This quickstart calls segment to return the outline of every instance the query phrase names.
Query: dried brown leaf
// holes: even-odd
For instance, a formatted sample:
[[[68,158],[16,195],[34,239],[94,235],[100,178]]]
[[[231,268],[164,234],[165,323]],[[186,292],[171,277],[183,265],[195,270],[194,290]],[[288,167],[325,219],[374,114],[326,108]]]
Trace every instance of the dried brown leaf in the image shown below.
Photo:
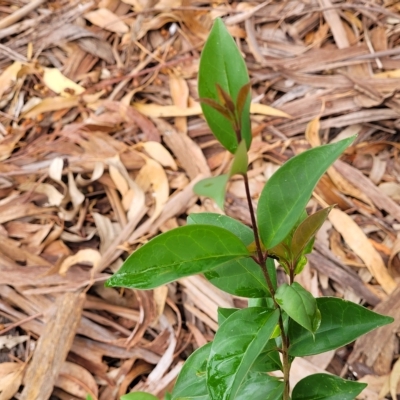
[[[100,27],[112,32],[119,33],[127,33],[129,30],[128,26],[115,14],[107,8],[98,8],[97,10],[89,12],[84,15],[86,19],[90,21],[93,24]]]
[[[380,255],[374,248],[360,227],[345,213],[337,209],[333,209],[329,215],[329,220],[338,232],[341,234],[348,245],[365,263],[369,270],[385,291],[385,292],[389,294],[398,286],[389,273]]]

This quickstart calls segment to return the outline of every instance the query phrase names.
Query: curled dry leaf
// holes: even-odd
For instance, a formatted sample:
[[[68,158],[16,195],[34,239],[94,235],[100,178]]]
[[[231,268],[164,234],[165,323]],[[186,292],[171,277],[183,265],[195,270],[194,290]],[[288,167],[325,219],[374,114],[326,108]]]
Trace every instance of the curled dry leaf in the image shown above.
[[[85,90],[83,87],[77,84],[63,75],[57,68],[45,68],[43,78],[44,83],[54,92],[64,97],[71,97],[71,95],[78,95],[84,92]]]
[[[134,103],[133,106],[140,112],[145,115],[149,117],[161,118],[162,117],[185,117],[197,115],[200,115],[202,112],[200,104],[196,103],[190,107],[184,108],[174,105],[168,105],[166,106],[154,104],[150,104]]]
[[[400,235],[398,235],[391,249],[390,255],[388,263],[389,272],[390,271],[392,270],[392,266],[393,260],[400,251]]]
[[[62,181],[62,174],[64,165],[64,161],[61,157],[57,157],[52,160],[48,170],[49,176],[50,178],[59,183],[63,182]]]
[[[57,111],[65,109],[69,109],[78,106],[80,100],[78,96],[65,97],[59,96],[58,97],[48,98],[41,100],[39,104],[35,105],[30,109],[22,113],[21,117],[24,118],[32,118],[32,119],[37,117],[41,114],[52,111]]]
[[[400,202],[400,184],[395,182],[384,182],[378,185],[379,188],[384,194],[388,196],[393,200],[397,202]]]
[[[150,104],[134,103],[133,106],[139,111],[145,115],[151,117],[185,117],[202,114],[201,106],[197,102],[190,107],[186,108],[182,108],[175,105],[171,106],[165,106],[154,104]],[[267,105],[256,103],[251,103],[250,108],[250,114],[257,114],[269,116],[273,116],[287,118],[292,118],[289,114],[283,111],[279,110]]]
[[[128,26],[115,14],[106,8],[99,8],[96,10],[87,13],[83,16],[94,25],[115,33],[127,33],[129,30]]]
[[[15,363],[8,362],[0,364],[0,400],[11,400],[17,392],[22,382],[26,365],[27,364],[21,363]]]
[[[365,193],[358,188],[353,185],[341,174],[333,167],[330,167],[327,172],[327,173],[335,185],[341,193],[346,194],[361,200],[367,204],[374,209],[374,206],[372,202]],[[314,147],[321,145],[321,142],[319,134],[320,126],[320,115],[310,121],[307,125],[305,136],[310,145]],[[346,133],[342,138],[350,137]],[[353,129],[348,131],[353,134]],[[338,141],[336,137],[334,142]]]
[[[93,275],[96,271],[101,261],[101,255],[99,251],[91,249],[84,249],[79,251],[74,255],[67,257],[62,263],[59,270],[60,275],[65,276],[70,267],[76,264],[93,264],[92,273]]]
[[[5,69],[0,76],[0,99],[1,99],[3,95],[13,84],[16,81],[18,73],[21,69],[22,67],[22,63],[17,61],[15,61],[15,62]]]
[[[153,220],[158,217],[161,213],[166,202],[167,202],[169,195],[169,185],[167,176],[164,170],[159,163],[147,157],[145,166],[141,168],[138,175],[136,179],[137,184],[141,187],[141,189],[145,192],[150,189],[150,185],[153,191],[153,195],[155,198],[155,209],[151,217]]]
[[[171,95],[174,105],[178,106],[179,108],[186,109],[188,106],[189,93],[189,89],[186,80],[179,76],[170,74],[169,83]],[[187,121],[186,117],[176,117],[175,120],[175,126],[178,132],[187,133]]]
[[[29,336],[25,335],[19,336],[8,335],[6,336],[1,336],[0,339],[0,349],[7,348],[5,349],[10,349],[21,343],[22,343],[29,339]]]
[[[9,158],[12,152],[14,151],[15,147],[18,143],[25,133],[21,129],[21,131],[15,133],[7,136],[2,140],[0,142],[0,161],[3,161]]]
[[[165,167],[169,167],[176,172],[177,166],[175,161],[171,155],[165,147],[160,143],[152,141],[148,141],[143,143],[140,145],[151,158],[156,161],[160,164]]]
[[[357,254],[364,262],[373,276],[382,287],[386,293],[390,294],[397,286],[396,283],[390,275],[381,257],[372,245],[365,234],[349,215],[337,209],[333,209],[329,215],[329,219],[334,227],[343,237],[345,241],[355,254]]]
[[[60,206],[65,196],[59,192],[55,187],[49,184],[45,183],[39,183],[39,184],[31,182],[25,182],[20,185],[19,188],[22,191],[31,191],[44,194],[48,197],[48,206]]]
[[[398,388],[398,387],[400,380],[400,362],[399,358],[393,366],[389,378],[389,390],[393,400],[397,398]]]
[[[88,370],[77,364],[66,361],[62,366],[59,374],[55,383],[55,386],[60,388],[64,390],[64,391],[82,399],[86,399],[88,394],[95,400],[99,399],[98,398],[98,389],[97,384],[94,378]]]
[[[78,186],[86,186],[92,183],[97,180],[103,175],[104,171],[104,164],[101,162],[97,161],[95,163],[91,178],[86,179],[81,176],[81,174],[78,174],[76,178],[76,182]]]
[[[280,117],[292,119],[292,116],[285,112],[264,104],[255,103],[251,103],[250,108],[250,113],[253,114],[258,114],[268,116]]]
[[[145,206],[145,196],[144,192],[141,188],[129,175],[125,167],[118,156],[116,156],[107,160],[111,177],[122,197],[122,204],[125,210],[129,221],[133,220],[136,216],[140,214]]]

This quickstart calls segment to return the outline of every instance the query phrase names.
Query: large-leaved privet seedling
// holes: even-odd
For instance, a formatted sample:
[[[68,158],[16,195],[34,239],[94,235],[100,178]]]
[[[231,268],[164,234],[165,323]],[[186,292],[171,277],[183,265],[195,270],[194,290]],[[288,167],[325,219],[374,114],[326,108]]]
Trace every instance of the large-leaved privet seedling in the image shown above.
[[[229,174],[203,180],[194,187],[197,194],[212,197],[223,208],[227,180],[234,175],[242,175],[252,222],[252,229],[238,221],[223,215],[210,213],[190,214],[186,225],[157,236],[132,254],[117,273],[108,280],[106,285],[142,289],[150,289],[193,274],[202,274],[215,286],[231,294],[248,298],[248,309],[218,309],[219,328],[212,342],[196,350],[183,365],[170,399],[255,400],[323,400],[353,400],[367,385],[326,374],[317,374],[306,377],[291,390],[289,384],[290,368],[294,358],[318,354],[346,345],[371,330],[392,322],[392,318],[377,314],[359,305],[337,298],[329,297],[315,298],[294,280],[306,263],[306,254],[311,252],[316,233],[328,216],[330,208],[323,209],[308,217],[305,208],[318,181],[328,168],[353,141],[354,137],[306,151],[287,161],[267,182],[258,201],[257,214],[253,209],[247,176],[248,164],[247,154],[252,138],[250,124],[250,84],[245,62],[221,20],[217,19],[202,52],[199,73],[199,90],[204,116],[217,139],[234,156]],[[288,276],[288,283],[277,286],[276,272],[274,260],[278,261]],[[272,371],[281,371],[282,377],[270,376]]]

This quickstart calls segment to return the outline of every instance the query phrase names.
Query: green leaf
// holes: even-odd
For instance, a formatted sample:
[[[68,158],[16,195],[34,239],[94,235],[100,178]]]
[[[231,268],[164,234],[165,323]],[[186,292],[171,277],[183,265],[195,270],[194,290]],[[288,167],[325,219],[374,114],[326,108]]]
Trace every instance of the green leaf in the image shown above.
[[[316,234],[323,224],[332,208],[332,206],[324,209],[320,210],[313,214],[309,216],[298,226],[293,235],[291,243],[291,250],[295,261],[303,252],[307,245]]]
[[[292,356],[306,356],[318,354],[344,346],[370,331],[377,328],[393,322],[393,318],[378,314],[354,303],[337,298],[331,297],[323,297],[315,299],[321,314],[321,323],[318,330],[315,333],[315,341],[311,334],[294,321],[290,319],[289,326],[289,335],[290,341],[289,354]]]
[[[284,269],[287,274],[290,274],[289,267],[293,262],[293,255],[291,250],[292,244],[292,239],[295,232],[298,227],[304,220],[308,218],[308,215],[305,209],[303,211],[295,224],[289,233],[282,242],[271,248],[268,253],[271,257],[273,256],[278,259],[281,265]]]
[[[239,258],[241,259],[232,260],[218,266],[211,270],[204,272],[204,276],[215,286],[224,291],[231,294],[242,297],[251,298],[270,297],[270,293],[260,266],[251,258]]]
[[[212,343],[208,344],[196,350],[186,361],[177,379],[172,395],[171,400],[187,400],[191,399],[202,400],[206,400],[210,399],[207,389],[206,376],[206,368],[211,349]],[[255,387],[256,383],[264,385],[262,391],[263,397],[257,397],[253,400],[259,399],[278,399],[277,395],[281,390],[281,381],[265,374],[265,372],[277,370],[281,367],[279,355],[276,357],[272,350],[272,346],[275,345],[274,341],[270,341],[269,347],[264,349],[254,364],[248,376],[243,383],[235,400],[249,400],[246,396],[250,389]],[[265,397],[269,393],[274,393],[273,397]],[[236,309],[224,309],[222,310],[236,311]],[[266,369],[263,371],[259,370],[262,368]]]
[[[224,321],[231,315],[235,312],[239,310],[240,309],[234,308],[224,308],[218,307],[217,313],[218,317],[218,325],[221,326]]]
[[[314,148],[306,151],[292,158],[279,168],[266,184],[262,192],[258,203],[257,216],[261,238],[265,247],[269,249],[280,243],[289,233],[299,218],[305,207],[318,181],[329,167],[354,140],[355,136],[349,138],[335,143]]]
[[[292,400],[354,400],[362,391],[367,385],[366,383],[362,383],[346,380],[333,375],[323,374],[319,373],[319,374],[310,375],[298,382],[294,388],[292,394]]]
[[[133,253],[125,262],[121,268],[106,282],[106,286],[119,286],[140,289],[151,289],[183,277],[208,271],[228,261],[248,257],[249,253],[245,245],[234,235],[225,229],[219,227],[206,225],[192,225],[177,228],[160,235],[156,237]]]
[[[229,177],[227,174],[217,176],[203,179],[194,185],[193,190],[197,195],[202,196],[208,197],[213,199],[221,209],[223,209],[225,200],[226,185],[228,181]]]
[[[274,304],[272,298],[270,297],[266,297],[268,298],[249,298],[248,301],[248,307],[264,307],[272,309],[274,308]]]
[[[247,173],[248,165],[248,157],[246,145],[245,141],[242,140],[238,147],[236,152],[235,153],[232,165],[230,171],[229,176],[231,177],[237,174],[241,175],[245,175]]]
[[[199,69],[199,80],[198,85],[199,97],[205,99],[211,99],[219,102],[219,98],[216,84],[219,84],[224,91],[228,93],[231,98],[236,101],[241,88],[249,82],[246,65],[234,41],[228,32],[221,19],[217,18],[215,22],[201,54]],[[202,110],[209,126],[216,137],[224,147],[232,153],[235,153],[238,146],[237,138],[231,122],[218,112],[207,104],[201,103]],[[247,148],[250,148],[251,140],[251,134],[249,113],[250,105],[250,94],[248,94],[242,112],[242,137],[246,142]]]
[[[254,241],[254,235],[252,229],[240,222],[230,217],[223,215],[215,213],[193,213],[188,216],[187,221],[188,225],[198,224],[209,225],[217,226],[225,229],[229,231],[235,235],[247,246]]]
[[[134,392],[121,396],[120,400],[158,400],[158,398],[151,394],[143,392]]]
[[[268,374],[257,372],[250,372],[248,376],[241,386],[234,400],[281,400],[283,392],[284,386],[283,381],[277,378],[268,375]]]
[[[209,399],[206,380],[206,368],[210,353],[212,344],[212,341],[198,349],[189,356],[180,372],[172,393],[172,400],[188,399],[205,400]]]
[[[164,400],[172,400],[172,396],[168,391],[166,394],[165,392]]]
[[[279,352],[277,351],[277,347],[276,343],[274,339],[270,339],[260,354],[255,361],[251,368],[251,371],[256,372],[269,372],[273,371],[282,370],[282,364],[280,358]]]
[[[306,257],[303,254],[298,260],[295,266],[294,270],[294,274],[297,275],[301,273],[308,261]]]
[[[302,286],[295,281],[292,285],[284,284],[281,285],[276,292],[275,300],[288,315],[292,319],[312,333],[316,331],[320,322],[320,314],[317,307],[316,299],[306,290]]]
[[[215,286],[224,291],[237,296],[246,297],[271,297],[261,269],[257,263],[252,258],[242,258],[235,260],[229,261],[204,274],[207,279]],[[229,217],[223,215],[211,213],[190,214],[186,222],[189,224],[204,224],[216,226],[226,229],[239,238],[246,246],[254,241],[253,231],[248,227],[240,222]],[[274,276],[276,277],[276,270],[271,259],[267,264],[271,273],[275,272]]]
[[[207,366],[207,383],[210,396],[212,400],[231,400],[235,399],[239,391],[241,385],[244,381],[252,365],[264,348],[270,337],[278,321],[279,311],[255,307],[240,310],[232,314],[220,327],[215,336]]]

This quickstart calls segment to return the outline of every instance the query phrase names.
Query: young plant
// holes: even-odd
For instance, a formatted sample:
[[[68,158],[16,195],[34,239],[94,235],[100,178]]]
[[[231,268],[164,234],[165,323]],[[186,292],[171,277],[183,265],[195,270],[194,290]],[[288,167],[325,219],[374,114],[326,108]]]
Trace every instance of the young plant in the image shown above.
[[[289,384],[290,369],[294,358],[318,354],[346,345],[371,330],[392,322],[392,318],[377,314],[359,305],[337,298],[329,297],[315,298],[294,280],[306,264],[306,254],[311,252],[316,234],[330,212],[330,207],[308,216],[305,208],[318,181],[328,168],[353,141],[354,137],[306,151],[287,161],[267,182],[259,199],[257,213],[253,209],[248,180],[248,151],[252,138],[250,126],[250,84],[245,62],[221,20],[217,18],[202,53],[199,74],[199,91],[204,115],[214,135],[234,157],[229,174],[207,179],[197,184],[195,190],[196,194],[213,197],[222,209],[224,203],[225,185],[232,175],[242,175],[252,222],[252,229],[238,221],[223,215],[210,213],[190,214],[186,225],[157,236],[132,254],[117,273],[108,280],[106,285],[142,289],[150,289],[193,274],[202,274],[215,286],[231,294],[248,298],[248,309],[218,309],[219,328],[213,341],[195,351],[186,361],[175,384],[171,399],[252,400],[277,400],[354,399],[367,385],[326,374],[315,374],[303,379],[291,390]],[[275,259],[288,275],[288,283],[277,286]],[[275,377],[268,373],[280,370],[282,377]]]

